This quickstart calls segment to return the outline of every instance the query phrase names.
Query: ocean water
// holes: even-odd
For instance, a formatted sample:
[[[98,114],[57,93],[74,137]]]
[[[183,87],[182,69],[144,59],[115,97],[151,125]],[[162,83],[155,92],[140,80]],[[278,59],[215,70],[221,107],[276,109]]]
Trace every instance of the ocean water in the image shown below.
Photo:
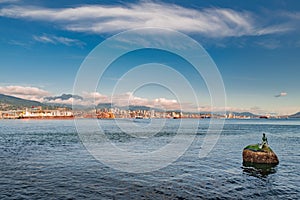
[[[193,141],[183,155],[169,165],[155,171],[142,173],[132,173],[112,168],[101,162],[89,153],[77,132],[73,120],[0,120],[0,199],[300,199],[300,120],[227,120],[216,144],[210,153],[205,158],[199,158],[200,147],[205,138],[209,120],[200,120],[194,136],[191,127],[196,122],[190,119],[178,120],[166,120],[162,129],[148,128],[149,121],[145,120],[114,120],[96,120],[101,126],[108,140],[93,141],[104,145],[108,142],[122,149],[138,152],[150,152],[163,147],[171,142],[176,135],[180,122],[181,126],[182,139],[193,137]],[[267,135],[269,143],[279,158],[280,162],[277,166],[268,168],[244,167],[242,161],[242,150],[246,145],[260,142],[263,131]],[[96,121],[83,119],[83,125],[81,131],[96,134],[97,130],[93,130],[92,125]],[[122,129],[117,127],[121,124]],[[160,124],[158,119],[156,123]]]

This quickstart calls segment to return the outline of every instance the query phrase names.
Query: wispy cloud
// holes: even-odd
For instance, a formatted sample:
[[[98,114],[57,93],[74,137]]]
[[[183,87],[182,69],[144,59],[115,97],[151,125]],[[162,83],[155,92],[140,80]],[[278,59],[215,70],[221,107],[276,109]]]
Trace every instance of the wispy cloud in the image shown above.
[[[287,17],[293,20],[299,20],[300,18],[300,12],[281,12],[280,14],[283,16]],[[299,24],[299,21],[298,22]]]
[[[263,47],[267,49],[275,49],[280,47],[281,46],[281,42],[278,40],[270,39],[268,40],[264,40],[256,42],[256,44]]]
[[[50,95],[50,93],[49,92],[39,88],[35,87],[14,86],[0,86],[0,94],[4,94],[13,96],[30,100],[41,101],[42,101],[44,97]]]
[[[279,97],[287,96],[287,92],[282,92],[274,96],[278,98]]]
[[[68,46],[82,46],[86,43],[84,43],[78,40],[64,37],[60,37],[51,35],[41,35],[39,36],[33,36],[33,39],[36,41],[44,43],[58,44],[62,44]]]
[[[206,8],[199,10],[184,7],[172,4],[157,3],[149,2],[141,2],[136,4],[127,4],[126,6],[106,5],[89,5],[70,8],[52,8],[15,6],[11,7],[5,7],[0,10],[0,16],[5,17],[44,21],[54,23],[62,28],[70,31],[96,33],[96,34],[117,32],[134,28],[147,27],[151,27],[168,28],[188,33],[197,33],[207,37],[235,37],[247,35],[263,35],[284,32],[290,30],[290,27],[278,25],[274,26],[269,26],[265,24],[260,24],[253,13],[246,11],[236,11],[231,9],[217,8]],[[39,40],[48,41],[45,37]],[[55,41],[58,42],[57,38]]]
[[[11,40],[7,42],[11,45],[13,45],[25,47],[29,47],[29,45],[27,43],[19,41],[13,40]]]
[[[19,0],[0,0],[0,3],[15,3],[21,1]]]

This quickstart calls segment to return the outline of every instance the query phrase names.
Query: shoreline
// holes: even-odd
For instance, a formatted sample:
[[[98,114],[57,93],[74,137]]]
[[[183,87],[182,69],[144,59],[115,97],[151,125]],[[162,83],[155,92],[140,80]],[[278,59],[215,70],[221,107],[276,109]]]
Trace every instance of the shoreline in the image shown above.
[[[0,118],[0,122],[2,120],[65,120],[82,119],[86,119],[105,120],[115,120],[122,119],[131,120],[129,119],[136,120],[142,120],[161,119],[177,120],[184,119],[182,120],[188,119],[192,119],[207,120],[214,119],[233,120],[239,120],[243,121],[252,120],[264,121],[281,120],[285,121],[288,120],[300,120],[300,118],[291,118],[287,119],[283,118],[271,118],[267,119],[251,118],[235,118],[231,119],[225,118],[207,118],[195,117],[187,118],[189,117],[177,118],[145,118],[141,119],[131,118],[106,118],[86,117],[82,117],[68,116],[64,116],[56,117],[50,116],[48,117],[28,117],[8,118]]]

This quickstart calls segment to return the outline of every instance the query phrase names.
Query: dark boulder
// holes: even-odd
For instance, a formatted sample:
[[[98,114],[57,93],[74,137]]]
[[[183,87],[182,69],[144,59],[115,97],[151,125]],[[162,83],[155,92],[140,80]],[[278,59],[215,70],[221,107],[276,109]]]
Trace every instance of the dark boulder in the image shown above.
[[[268,145],[264,145],[261,149],[258,144],[254,145],[250,145],[244,148],[243,153],[243,162],[245,163],[249,163],[268,164],[275,164],[275,165],[279,163],[278,157],[277,156]]]

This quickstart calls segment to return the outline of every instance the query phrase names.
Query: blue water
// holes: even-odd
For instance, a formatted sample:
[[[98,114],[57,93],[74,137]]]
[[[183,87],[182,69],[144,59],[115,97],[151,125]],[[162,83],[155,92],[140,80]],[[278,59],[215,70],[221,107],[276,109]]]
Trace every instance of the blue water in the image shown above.
[[[300,139],[300,121],[296,120],[227,120],[219,140],[207,157],[199,159],[199,151],[205,135],[209,120],[201,120],[193,143],[184,154],[178,160],[159,170],[145,173],[130,173],[117,170],[109,167],[95,159],[86,149],[80,140],[73,121],[52,120],[0,120],[0,199],[219,199],[300,199],[300,153],[299,149]],[[105,132],[111,143],[121,147],[149,151],[162,147],[170,142],[178,128],[179,120],[166,120],[164,129],[150,137],[142,139],[125,133],[118,129],[114,120],[101,120]],[[244,167],[242,163],[242,150],[246,145],[260,142],[262,133],[266,132],[269,143],[278,156],[280,161],[279,165],[267,171],[261,171],[260,169]],[[191,120],[182,120],[183,132],[187,137],[191,137],[190,130]],[[151,133],[147,126],[148,120],[133,122]],[[87,133],[91,131],[90,125],[93,121],[83,119]],[[130,130],[132,120],[120,120],[122,124]],[[132,128],[133,133],[136,128]]]

